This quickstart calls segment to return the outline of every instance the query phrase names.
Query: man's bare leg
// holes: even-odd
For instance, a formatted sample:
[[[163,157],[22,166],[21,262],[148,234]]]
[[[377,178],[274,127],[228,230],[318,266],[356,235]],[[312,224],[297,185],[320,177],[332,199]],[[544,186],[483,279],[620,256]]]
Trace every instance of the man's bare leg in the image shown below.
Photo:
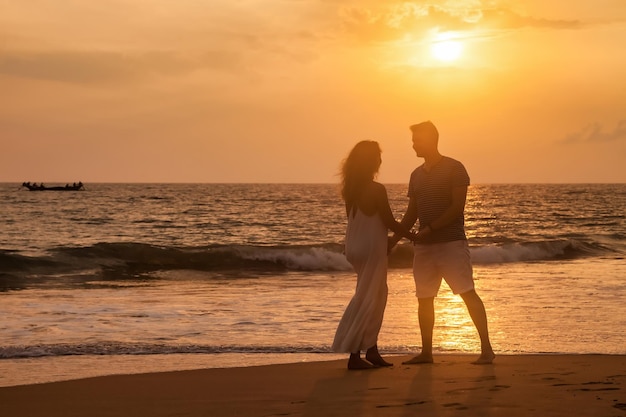
[[[366,360],[373,364],[375,366],[384,367],[393,366],[393,364],[388,362],[383,359],[379,352],[377,348],[377,345],[374,345],[374,346],[368,349],[366,353]]]
[[[404,364],[416,364],[433,363],[432,344],[433,333],[435,317],[434,308],[434,297],[429,298],[418,298],[418,314],[422,343],[422,349],[421,353],[410,359],[402,363]]]
[[[480,337],[481,343],[481,355],[473,364],[481,365],[486,364],[491,364],[495,358],[495,354],[493,350],[489,339],[488,324],[485,307],[482,301],[474,289],[461,295],[468,309],[468,311],[475,325]]]

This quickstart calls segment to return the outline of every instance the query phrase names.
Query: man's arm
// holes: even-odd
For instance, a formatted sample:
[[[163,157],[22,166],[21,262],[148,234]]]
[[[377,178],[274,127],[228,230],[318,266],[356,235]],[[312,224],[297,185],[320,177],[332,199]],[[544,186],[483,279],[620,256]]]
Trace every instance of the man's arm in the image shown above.
[[[440,216],[429,224],[431,230],[436,230],[444,227],[453,222],[459,216],[463,216],[466,199],[468,186],[459,186],[452,189],[451,203],[447,210]]]
[[[459,215],[463,216],[467,193],[467,186],[460,186],[452,188],[452,194],[451,203],[447,210],[439,217],[421,229],[418,234],[418,238],[427,236],[436,230],[445,227],[456,219]]]

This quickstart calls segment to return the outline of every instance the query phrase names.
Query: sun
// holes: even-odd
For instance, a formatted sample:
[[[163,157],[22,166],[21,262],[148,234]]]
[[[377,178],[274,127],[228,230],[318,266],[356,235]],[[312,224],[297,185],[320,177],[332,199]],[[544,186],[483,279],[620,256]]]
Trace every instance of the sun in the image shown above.
[[[457,60],[462,56],[463,46],[461,42],[451,39],[442,39],[434,41],[431,45],[431,52],[434,58],[440,61],[447,62],[452,62]]]

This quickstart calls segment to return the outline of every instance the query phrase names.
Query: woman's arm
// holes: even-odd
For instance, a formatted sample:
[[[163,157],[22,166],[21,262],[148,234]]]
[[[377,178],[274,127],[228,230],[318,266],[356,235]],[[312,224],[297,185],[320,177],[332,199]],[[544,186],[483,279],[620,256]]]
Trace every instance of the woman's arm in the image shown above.
[[[386,188],[382,184],[376,183],[375,192],[375,198],[377,211],[384,225],[389,229],[394,232],[395,235],[399,235],[407,238],[413,240],[415,239],[416,235],[410,231],[411,230],[395,219],[389,204]]]
[[[400,223],[405,229],[411,230],[415,224],[417,220],[417,202],[415,197],[410,197],[408,205],[405,213]],[[402,236],[394,232],[394,235],[389,238],[389,248],[390,250],[401,240]]]

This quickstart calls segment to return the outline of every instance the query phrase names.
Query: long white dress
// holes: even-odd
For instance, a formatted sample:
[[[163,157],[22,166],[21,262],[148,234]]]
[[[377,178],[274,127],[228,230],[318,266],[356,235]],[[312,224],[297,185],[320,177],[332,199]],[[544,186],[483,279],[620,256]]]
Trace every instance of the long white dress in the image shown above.
[[[334,352],[353,353],[370,348],[376,344],[379,332],[381,327],[388,294],[387,281],[387,239],[388,231],[378,214],[370,216],[363,213],[360,209],[356,209],[356,213],[349,215],[346,233],[345,250],[347,259],[351,264],[357,274],[357,283],[355,293],[347,307],[338,326],[332,347]]]

